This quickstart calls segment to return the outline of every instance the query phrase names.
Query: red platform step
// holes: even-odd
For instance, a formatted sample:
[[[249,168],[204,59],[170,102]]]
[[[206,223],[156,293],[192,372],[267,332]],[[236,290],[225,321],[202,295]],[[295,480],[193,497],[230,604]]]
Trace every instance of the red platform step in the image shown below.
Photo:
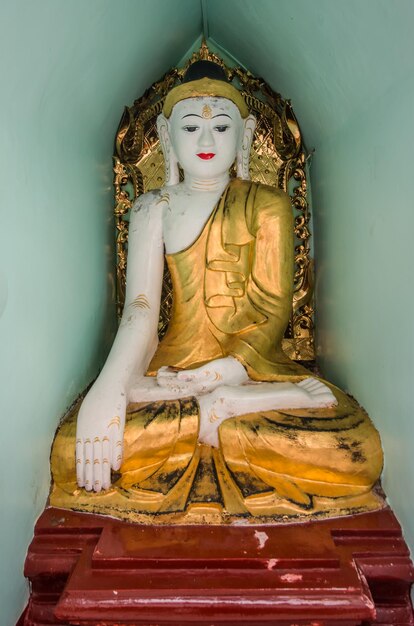
[[[99,516],[80,514],[49,508],[43,513],[35,527],[35,536],[29,548],[24,573],[30,579],[32,591],[23,626],[70,625],[107,626],[204,625],[215,626],[235,624],[293,626],[363,626],[375,625],[414,626],[414,620],[409,593],[414,577],[414,569],[397,520],[390,509],[331,520],[280,525],[178,526],[151,526],[135,525]]]

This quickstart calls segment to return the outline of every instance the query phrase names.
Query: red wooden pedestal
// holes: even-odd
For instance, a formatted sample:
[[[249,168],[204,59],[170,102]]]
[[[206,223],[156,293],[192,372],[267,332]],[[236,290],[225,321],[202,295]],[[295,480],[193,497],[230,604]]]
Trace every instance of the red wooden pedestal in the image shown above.
[[[25,567],[32,589],[24,626],[44,626],[54,624],[118,626],[127,625],[229,625],[233,624],[295,626],[414,625],[409,590],[414,577],[414,570],[396,518],[390,509],[331,520],[294,524],[257,526],[150,526],[134,525],[98,516],[81,514],[50,508],[43,513],[35,527],[35,536],[29,548]]]

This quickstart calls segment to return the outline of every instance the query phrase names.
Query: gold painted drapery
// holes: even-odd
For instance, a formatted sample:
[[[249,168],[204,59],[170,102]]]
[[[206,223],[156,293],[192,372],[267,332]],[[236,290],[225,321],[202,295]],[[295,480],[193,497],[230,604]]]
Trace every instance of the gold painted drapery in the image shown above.
[[[256,516],[266,519],[284,516],[335,515],[376,508],[382,505],[372,488],[382,469],[382,452],[378,434],[364,411],[341,391],[332,387],[339,404],[334,408],[260,412],[227,419],[219,428],[220,449],[198,444],[198,405],[194,398],[129,406],[125,435],[124,460],[111,490],[97,494],[77,489],[74,456],[75,414],[68,419],[57,434],[52,454],[53,487],[51,505],[109,514],[132,520],[157,522],[182,521],[224,521],[233,515]],[[289,316],[293,266],[291,204],[283,192],[251,182],[235,180],[228,186],[200,235],[191,247],[167,257],[174,285],[174,303],[170,326],[150,365],[150,375],[165,365],[186,369],[231,354],[245,365],[251,378],[256,381],[295,381],[310,375],[307,370],[289,360],[281,349],[284,327]]]

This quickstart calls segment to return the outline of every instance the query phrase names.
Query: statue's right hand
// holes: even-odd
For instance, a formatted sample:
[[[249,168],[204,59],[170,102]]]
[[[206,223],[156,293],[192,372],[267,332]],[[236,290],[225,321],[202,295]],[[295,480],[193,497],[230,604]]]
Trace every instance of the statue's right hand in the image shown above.
[[[124,390],[120,388],[116,389],[107,385],[100,385],[98,380],[93,386],[83,401],[78,415],[76,439],[76,464],[78,485],[89,491],[93,490],[99,492],[103,489],[108,489],[111,484],[111,469],[118,470],[122,462],[123,446],[123,438],[126,409],[126,395]]]

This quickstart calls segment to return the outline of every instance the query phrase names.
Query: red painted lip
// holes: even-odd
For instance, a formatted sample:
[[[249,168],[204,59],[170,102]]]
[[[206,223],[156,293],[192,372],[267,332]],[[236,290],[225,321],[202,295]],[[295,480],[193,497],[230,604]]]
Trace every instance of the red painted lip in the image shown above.
[[[202,159],[204,160],[208,160],[212,159],[215,155],[215,153],[198,153],[197,156]]]

